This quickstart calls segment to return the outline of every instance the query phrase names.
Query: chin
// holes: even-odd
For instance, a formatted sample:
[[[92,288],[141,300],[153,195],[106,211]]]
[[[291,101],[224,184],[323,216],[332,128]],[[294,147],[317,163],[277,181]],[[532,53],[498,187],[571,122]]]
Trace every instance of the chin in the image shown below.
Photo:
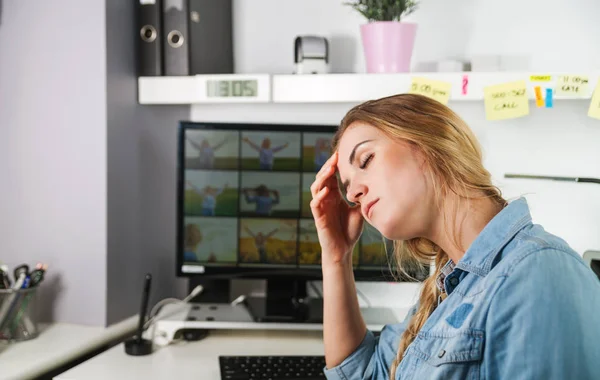
[[[388,240],[408,240],[418,236],[410,231],[405,229],[407,228],[398,227],[403,225],[403,223],[396,220],[396,221],[389,220],[382,223],[378,223],[374,222],[373,226]]]
[[[374,221],[373,221],[372,225],[379,231],[384,238],[391,240],[399,240],[393,236],[395,236],[393,225],[390,223],[378,223]]]

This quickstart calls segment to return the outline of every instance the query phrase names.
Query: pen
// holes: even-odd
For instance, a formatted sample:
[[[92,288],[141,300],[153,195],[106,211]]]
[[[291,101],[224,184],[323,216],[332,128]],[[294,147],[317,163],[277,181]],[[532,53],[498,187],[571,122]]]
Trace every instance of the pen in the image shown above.
[[[14,275],[15,281],[23,275],[27,276],[29,273],[29,266],[26,264],[24,264],[19,266],[14,269]]]
[[[18,301],[19,297],[18,290],[23,288],[25,284],[28,285],[28,279],[26,282],[26,273],[20,270],[19,276],[12,288],[13,292],[9,294],[7,300],[2,304],[2,308],[0,310],[0,332],[4,331],[4,329],[8,321],[9,317],[11,313]],[[18,273],[16,268],[14,273]]]
[[[11,328],[11,334],[13,337],[15,333],[20,321],[23,320],[24,327],[25,331],[32,331],[36,328],[27,315],[23,316],[27,309],[29,303],[34,294],[33,292],[26,295],[17,314],[13,320]],[[47,266],[46,264],[38,264],[35,270],[30,273],[27,277],[29,280],[29,288],[33,288],[38,286],[42,282]]]
[[[0,265],[0,288],[3,289],[8,289],[11,287],[11,283],[10,278],[8,274],[9,270],[8,271],[8,266],[4,265]]]

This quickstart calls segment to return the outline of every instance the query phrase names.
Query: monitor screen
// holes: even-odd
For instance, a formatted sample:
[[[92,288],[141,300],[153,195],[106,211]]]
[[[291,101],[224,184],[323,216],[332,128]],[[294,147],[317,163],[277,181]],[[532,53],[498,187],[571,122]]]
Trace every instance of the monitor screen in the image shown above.
[[[592,259],[590,263],[590,266],[592,270],[600,280],[600,260]]]
[[[321,251],[310,207],[311,196],[310,187],[316,174],[331,154],[331,142],[336,126],[313,125],[237,124],[194,122],[181,122],[179,127],[177,272],[178,276],[207,275],[230,277],[257,277],[296,276],[302,278],[312,279],[321,277]],[[393,280],[392,269],[393,265],[393,243],[385,240],[373,227],[366,224],[363,233],[353,252],[353,262],[356,278],[371,280]],[[428,268],[421,267],[402,280],[422,280],[428,275]]]

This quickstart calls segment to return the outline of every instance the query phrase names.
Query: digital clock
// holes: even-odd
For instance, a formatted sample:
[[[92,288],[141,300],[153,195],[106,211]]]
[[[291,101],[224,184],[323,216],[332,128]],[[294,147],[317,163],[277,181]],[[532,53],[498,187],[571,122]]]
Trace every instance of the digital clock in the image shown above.
[[[237,97],[238,98],[250,98],[258,96],[258,80],[254,79],[249,80],[206,80],[206,94],[207,98],[214,98],[218,97],[225,98]]]

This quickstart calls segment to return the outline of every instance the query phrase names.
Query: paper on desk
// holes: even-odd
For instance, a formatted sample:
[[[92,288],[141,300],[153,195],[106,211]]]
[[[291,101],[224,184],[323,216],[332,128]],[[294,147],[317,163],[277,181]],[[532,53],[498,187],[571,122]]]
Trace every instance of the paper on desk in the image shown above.
[[[600,119],[600,79],[599,79],[597,84],[593,95],[592,98],[588,112],[588,116],[592,117],[593,118]]]
[[[529,107],[526,82],[523,80],[503,84],[488,86],[484,88],[484,96],[486,116],[488,120],[501,120],[522,117],[529,114]]]
[[[421,77],[413,77],[409,93],[423,95],[438,101],[446,106],[450,97],[451,85],[450,83],[434,80],[429,79]]]

